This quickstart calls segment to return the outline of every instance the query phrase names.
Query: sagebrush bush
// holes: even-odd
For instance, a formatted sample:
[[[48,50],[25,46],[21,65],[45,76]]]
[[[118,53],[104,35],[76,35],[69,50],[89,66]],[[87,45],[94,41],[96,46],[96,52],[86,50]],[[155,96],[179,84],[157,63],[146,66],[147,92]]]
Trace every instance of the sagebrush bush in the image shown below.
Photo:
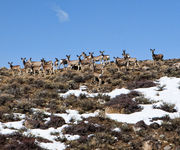
[[[174,113],[172,112],[177,112],[177,110],[175,108],[175,104],[172,104],[163,102],[163,104],[162,104],[158,107],[155,105],[153,105],[153,108],[156,109],[161,109],[167,112]]]
[[[153,101],[148,99],[143,96],[138,96],[140,97],[136,97],[135,100],[138,104],[153,104],[155,102]]]
[[[63,132],[66,134],[77,135],[84,136],[88,136],[89,134],[93,134],[99,132],[103,132],[107,129],[101,125],[95,125],[91,123],[87,123],[87,124],[83,122],[78,123],[80,124],[74,125],[76,124],[66,127],[68,128],[65,128]]]
[[[121,111],[123,108],[123,113],[129,114],[130,113],[137,112],[135,111],[140,111],[142,108],[134,101],[132,99],[134,96],[135,93],[135,95],[137,94],[138,96],[138,93],[134,92],[133,92],[134,94],[130,93],[131,94],[122,94],[118,96],[117,96],[109,101],[109,102],[106,103],[106,106],[110,106],[111,108],[118,109]]]
[[[156,85],[153,81],[149,80],[141,80],[139,81],[134,81],[127,84],[127,88],[130,89],[144,88],[147,88],[156,86]]]
[[[46,129],[47,128],[53,127],[56,128],[60,127],[65,124],[65,120],[61,117],[52,115],[51,114],[50,121],[48,121],[45,125]]]

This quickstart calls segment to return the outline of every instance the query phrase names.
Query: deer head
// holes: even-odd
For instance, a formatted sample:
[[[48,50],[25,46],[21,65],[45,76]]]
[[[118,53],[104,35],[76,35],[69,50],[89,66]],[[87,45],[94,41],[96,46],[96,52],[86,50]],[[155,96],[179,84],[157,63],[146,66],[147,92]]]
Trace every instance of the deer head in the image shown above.
[[[54,59],[57,61],[59,61],[59,59],[57,58]]]
[[[66,56],[69,62],[70,58],[70,55],[66,55]]]

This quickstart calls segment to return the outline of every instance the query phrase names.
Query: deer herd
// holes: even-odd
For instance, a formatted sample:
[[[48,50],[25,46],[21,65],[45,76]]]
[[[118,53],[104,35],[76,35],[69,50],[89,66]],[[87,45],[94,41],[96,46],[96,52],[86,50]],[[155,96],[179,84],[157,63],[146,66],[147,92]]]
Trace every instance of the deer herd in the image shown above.
[[[96,75],[99,80],[100,78],[98,77],[101,77],[104,71],[103,70],[104,66],[112,63],[110,61],[110,56],[104,54],[104,51],[99,51],[100,55],[95,57],[93,52],[89,52],[89,56],[84,52],[83,51],[81,55],[77,55],[77,60],[71,60],[70,57],[72,55],[66,55],[66,59],[61,59],[55,58],[55,61],[47,61],[43,58],[39,61],[32,61],[32,58],[28,59],[28,60],[25,58],[21,58],[24,67],[25,68],[21,69],[20,65],[13,65],[13,62],[8,62],[9,66],[10,64],[10,68],[13,72],[13,76],[15,72],[17,72],[22,74],[25,73],[30,73],[35,75],[37,74],[41,74],[43,73],[45,75],[50,74],[54,74],[58,71],[57,70],[61,68],[61,64],[62,65],[64,69],[69,69],[84,70],[85,67],[87,67],[93,71],[95,77]],[[113,57],[114,59],[114,63],[120,72],[122,68],[124,68],[128,69],[130,65],[134,67],[140,67],[140,66],[136,58],[132,58],[127,52],[126,54],[126,50],[123,50],[122,54],[122,58],[117,57]],[[156,54],[154,53],[155,49],[149,49],[152,53],[152,57],[154,61],[155,62],[159,61],[163,61],[163,54]],[[96,68],[96,62],[99,62],[101,65],[101,70],[102,70],[99,74],[95,72]]]

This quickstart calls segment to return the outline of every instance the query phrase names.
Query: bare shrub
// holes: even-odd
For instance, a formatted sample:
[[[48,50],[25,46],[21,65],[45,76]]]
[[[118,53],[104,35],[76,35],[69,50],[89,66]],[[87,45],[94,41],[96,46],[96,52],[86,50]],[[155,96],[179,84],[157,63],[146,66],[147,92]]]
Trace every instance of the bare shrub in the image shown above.
[[[156,86],[156,85],[153,81],[149,80],[142,80],[140,81],[134,81],[127,84],[127,88],[130,89],[144,88],[147,88]]]
[[[80,123],[79,124],[70,126],[64,129],[64,133],[67,134],[77,135],[77,134],[82,136],[86,136],[93,133],[101,132],[106,130],[107,129],[100,125],[95,125],[91,123],[87,123],[87,124],[83,122],[82,122]]]
[[[153,105],[153,109],[159,109],[163,110],[167,112],[174,113],[172,112],[177,112],[176,108],[175,110],[175,105],[173,104],[162,102],[164,103],[160,105],[160,107],[155,106],[157,105]]]
[[[124,110],[123,113],[129,114],[134,112],[139,111],[142,109],[136,102],[132,100],[133,96],[132,95],[134,94],[122,94],[118,96],[117,96],[108,102],[107,101],[106,106],[109,106],[115,109]]]
[[[56,128],[60,127],[65,124],[65,120],[61,117],[52,115],[51,114],[50,121],[48,121],[45,125],[46,129],[47,128],[53,127]]]
[[[20,135],[22,134],[16,133],[15,134],[7,136],[6,137],[6,141],[4,137],[3,139],[4,141],[2,145],[1,146],[2,149],[11,150],[13,149],[18,150],[28,150],[32,149],[37,150],[42,150],[44,149],[40,147],[36,144],[35,139],[34,137],[27,137]],[[10,139],[12,140],[9,140]]]
[[[153,104],[155,102],[148,99],[143,96],[138,96],[140,97],[136,97],[135,100],[138,104]]]

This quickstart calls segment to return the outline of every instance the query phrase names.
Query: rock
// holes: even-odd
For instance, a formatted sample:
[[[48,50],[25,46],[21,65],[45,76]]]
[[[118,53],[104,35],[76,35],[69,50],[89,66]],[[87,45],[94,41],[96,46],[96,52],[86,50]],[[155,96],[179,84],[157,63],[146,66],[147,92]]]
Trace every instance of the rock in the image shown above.
[[[165,137],[165,135],[161,134],[159,137],[159,138],[164,139]]]
[[[168,145],[164,147],[164,150],[171,150],[172,148],[172,147]]]
[[[140,121],[135,124],[135,127],[139,127],[143,129],[147,129],[147,126],[143,120]]]

